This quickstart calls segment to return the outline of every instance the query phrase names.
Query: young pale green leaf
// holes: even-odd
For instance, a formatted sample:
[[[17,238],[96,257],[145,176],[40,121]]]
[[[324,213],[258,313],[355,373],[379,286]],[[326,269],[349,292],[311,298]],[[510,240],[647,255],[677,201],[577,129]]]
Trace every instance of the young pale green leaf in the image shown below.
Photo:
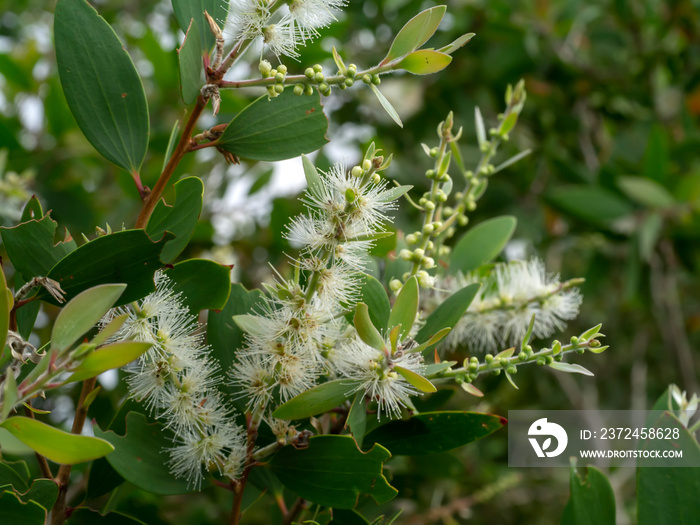
[[[475,125],[477,138],[479,146],[482,147],[486,144],[487,140],[486,130],[482,115],[478,106],[475,106],[474,112],[475,114]]]
[[[60,283],[68,299],[89,288],[102,284],[120,282],[127,284],[126,289],[115,306],[119,306],[144,297],[155,290],[153,275],[162,265],[159,257],[165,243],[174,237],[167,232],[160,241],[154,243],[142,229],[120,231],[99,237],[83,245],[63,258],[51,270],[47,276]],[[40,298],[48,302],[56,303],[43,289],[39,294]]]
[[[391,307],[390,302],[384,287],[377,279],[367,273],[364,277],[364,281],[360,291],[360,300],[367,305],[370,318],[375,327],[381,332],[386,331]]]
[[[94,377],[108,370],[122,367],[138,358],[151,348],[151,343],[135,342],[121,342],[105,346],[92,352],[74,369],[74,373],[68,378],[67,382],[71,382],[82,381],[89,378]]]
[[[91,343],[97,347],[103,344],[113,335],[120,329],[129,316],[129,314],[124,314],[113,318],[92,340]]]
[[[4,428],[25,444],[40,454],[57,463],[64,464],[74,464],[93,460],[107,455],[114,450],[113,446],[103,439],[67,433],[34,419],[16,416],[8,419],[0,423],[0,427]]]
[[[401,328],[400,324],[391,329],[389,335],[389,339],[391,347],[391,352],[393,356],[398,348],[399,336]]]
[[[534,313],[531,317],[527,330],[521,341],[521,348],[524,348],[529,342],[533,332],[534,328],[536,315]]]
[[[265,95],[259,98],[245,108],[231,121],[215,144],[225,150],[238,156],[252,160],[271,161],[284,160],[314,151],[329,142],[326,136],[328,124],[318,92],[311,96],[297,96],[288,88],[282,95],[272,99]]]
[[[426,378],[417,373],[397,365],[392,368],[412,385],[422,392],[431,393],[437,391],[436,387]]]
[[[123,293],[126,288],[126,284],[104,284],[89,289],[79,294],[63,307],[54,324],[51,337],[51,348],[55,350],[60,354],[67,350],[83,335],[94,326],[115,303]]]
[[[178,263],[164,272],[174,283],[173,289],[175,293],[180,292],[184,304],[189,308],[191,312],[197,314],[204,309],[219,310],[225,306],[231,289],[230,266],[223,265],[207,259],[190,259]]]
[[[318,385],[306,391],[283,404],[273,412],[273,416],[279,419],[293,420],[294,419],[302,419],[324,413],[342,404],[351,397],[355,390],[359,386],[360,381],[345,379],[339,379]]]
[[[502,123],[500,130],[502,135],[508,134],[514,127],[517,122],[518,116],[517,112],[513,111],[508,115]]]
[[[379,443],[388,448],[393,455],[408,455],[412,456],[446,452],[473,442],[489,435],[503,427],[506,423],[505,419],[496,415],[472,412],[446,411],[444,412],[427,412],[415,415],[406,420],[395,420],[376,428],[367,434],[365,441],[366,446],[373,443]]]
[[[452,59],[450,55],[433,50],[421,49],[411,53],[404,58],[394,66],[394,69],[402,69],[415,75],[425,75],[434,73],[440,71],[445,68],[451,63]]]
[[[166,263],[172,263],[185,248],[193,235],[202,209],[204,186],[200,178],[194,177],[187,177],[180,180],[174,185],[175,195],[174,204],[168,205],[162,200],[158,202],[146,226],[146,231],[152,239],[160,239],[166,231],[174,234],[175,238],[167,242],[161,253],[161,262]]]
[[[464,382],[460,384],[460,385],[463,390],[469,394],[476,397],[484,397],[484,396],[483,392],[471,383]]]
[[[414,187],[410,185],[403,185],[392,188],[381,193],[377,196],[377,200],[381,202],[391,202],[399,198],[405,194]]]
[[[431,336],[428,341],[417,346],[403,351],[406,353],[411,353],[422,352],[432,346],[436,344],[449,334],[452,328],[447,327],[440,330],[436,333]]]
[[[450,265],[450,274],[459,271],[466,273],[475,269],[493,260],[502,250],[513,235],[517,222],[514,216],[503,216],[485,221],[472,228],[458,241],[453,250]]]
[[[144,89],[133,62],[114,31],[86,0],[59,0],[56,6],[54,24],[56,59],[62,87],[71,111],[84,135],[100,154],[118,166],[133,174],[138,174],[147,150],[149,135],[149,115]]]
[[[589,376],[594,376],[594,374],[583,366],[576,364],[555,361],[548,365],[550,367],[556,370],[568,373],[577,373]]]
[[[337,67],[341,74],[345,75],[347,71],[347,69],[341,57],[334,46],[332,48],[332,55],[335,63]]]
[[[573,520],[569,525],[614,525],[616,521],[616,508],[613,490],[606,476],[597,468],[590,466],[578,471],[574,464],[570,469],[570,502]]]
[[[428,340],[435,334],[448,327],[454,327],[461,318],[473,300],[480,286],[480,283],[473,283],[459,290],[444,301],[428,316],[425,323],[418,332],[415,338],[418,343],[424,343]]]
[[[2,391],[3,396],[2,399],[2,404],[0,412],[0,422],[6,419],[19,400],[20,396],[18,391],[13,371],[7,370]]]
[[[359,448],[362,447],[363,440],[366,429],[367,417],[364,391],[358,391],[356,394],[346,420],[346,429],[348,427]]]
[[[618,184],[623,193],[631,200],[638,204],[646,207],[659,209],[670,208],[676,205],[676,201],[669,191],[659,183],[653,180],[641,177],[629,176],[623,176],[618,178]]]
[[[242,314],[240,315],[234,315],[233,320],[238,327],[245,332],[251,334],[262,333],[265,327],[260,320],[259,316],[248,314]]]
[[[187,32],[191,22],[196,26],[198,35],[197,48],[200,57],[205,53],[209,53],[215,42],[215,38],[204,15],[205,10],[221,27],[227,18],[228,4],[228,0],[172,0],[172,5],[175,16],[178,23],[183,32]]]
[[[186,32],[185,38],[181,47],[177,50],[178,56],[181,95],[184,103],[188,105],[192,103],[200,93],[200,90],[205,83],[200,36],[198,26],[192,20]]]
[[[519,388],[514,381],[510,373],[506,371],[505,374],[506,378],[511,385],[512,386],[517,390],[519,390]]]
[[[443,361],[425,365],[423,371],[425,376],[428,377],[438,374],[450,368],[458,362],[456,361]]]
[[[384,462],[391,456],[390,452],[379,444],[364,453],[359,450],[354,439],[349,436],[323,435],[310,438],[308,447],[301,449],[290,446],[283,447],[268,463],[273,472],[287,488],[310,502],[329,507],[344,509],[354,508],[360,494],[368,494],[379,504],[385,503],[395,497],[398,491],[389,484],[382,471]]]
[[[396,36],[387,55],[379,65],[385,65],[396,59],[404,56],[416,50],[428,40],[436,31],[446,11],[446,6],[440,5],[423,11],[415,16],[405,24]]]
[[[387,113],[395,122],[399,127],[403,128],[403,124],[397,112],[393,106],[389,101],[379,90],[374,84],[370,84],[370,87],[376,96],[380,103]]]
[[[353,322],[355,328],[361,340],[371,347],[381,351],[385,351],[385,343],[380,333],[371,321],[367,305],[361,302],[357,304]]]
[[[589,329],[582,333],[579,337],[579,342],[585,342],[599,337],[603,337],[605,336],[598,331],[602,328],[602,323]]]
[[[57,224],[48,214],[38,220],[30,220],[12,228],[0,227],[0,232],[5,249],[14,267],[22,276],[24,282],[29,282],[33,277],[46,276],[54,265],[64,257],[77,248],[76,243],[68,236],[66,241],[53,244],[56,233]]]
[[[495,167],[492,175],[497,173],[516,163],[520,160],[528,156],[532,151],[531,149],[527,149],[522,151]]]
[[[605,346],[596,347],[598,348],[589,347],[588,350],[589,351],[593,353],[598,354],[602,353],[610,347],[607,345],[603,345]]]
[[[302,155],[302,160],[303,168],[309,191],[314,195],[320,196],[323,186],[321,178],[316,168],[310,159],[306,155]]]
[[[451,43],[437,50],[441,52],[447,54],[451,54],[458,49],[462,47],[472,39],[476,35],[473,33],[468,33],[461,36]]]
[[[388,323],[388,328],[391,329],[400,324],[402,326],[400,336],[400,341],[409,333],[413,326],[418,310],[419,292],[417,278],[414,276],[407,280],[398,295],[392,308]]]
[[[171,434],[159,423],[149,424],[144,415],[136,412],[129,412],[126,416],[126,431],[123,437],[111,430],[103,431],[94,423],[93,428],[95,435],[112,444],[116,450],[105,458],[119,475],[134,485],[151,493],[166,495],[184,494],[193,491],[185,478],[175,478],[170,471],[169,465],[164,459],[162,451],[172,447]]]

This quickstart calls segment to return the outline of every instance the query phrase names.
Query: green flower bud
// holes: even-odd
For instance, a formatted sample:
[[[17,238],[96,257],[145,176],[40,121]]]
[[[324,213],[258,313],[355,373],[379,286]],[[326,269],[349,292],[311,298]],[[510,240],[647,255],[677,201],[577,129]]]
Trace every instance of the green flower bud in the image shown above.
[[[398,292],[402,287],[403,286],[401,281],[397,279],[393,279],[389,284],[390,289],[395,292]]]
[[[410,250],[406,249],[402,249],[399,253],[399,258],[403,259],[401,260],[409,261],[413,258],[413,254]]]
[[[433,211],[435,208],[435,203],[431,201],[427,201],[429,202],[426,202],[425,207],[428,211]]]
[[[427,200],[427,198],[425,197],[421,197],[419,200],[419,205],[424,206],[426,204]]]
[[[312,86],[311,85],[307,85],[305,88],[305,90],[304,94],[307,96],[311,96],[314,94],[314,90]]]
[[[545,359],[547,365],[551,364],[554,360],[552,356],[546,356]]]
[[[571,344],[575,347],[578,346],[579,342],[579,337],[577,336],[572,336],[570,340]]]
[[[496,376],[500,375],[501,371],[501,369],[494,369],[489,372],[494,376]]]
[[[266,60],[261,60],[258,66],[258,68],[262,76],[265,78],[269,77],[272,69],[270,62]]]
[[[304,94],[305,88],[304,84],[298,83],[300,84],[296,84],[294,88],[294,94],[298,96],[302,96]]]
[[[494,356],[491,354],[486,354],[484,357],[484,359],[487,364],[491,364],[494,360]]]
[[[426,249],[430,251],[431,250],[433,250],[434,246],[434,245],[433,241],[428,241],[428,243],[426,245]]]
[[[321,83],[324,82],[325,78],[325,77],[322,73],[318,72],[320,73],[316,73],[313,78],[317,83]]]
[[[418,238],[416,234],[414,233],[407,235],[405,239],[408,244],[415,244],[418,242]]]
[[[338,86],[340,90],[345,90],[347,89],[347,85],[344,83],[340,83]]]
[[[434,158],[435,157],[438,155],[439,151],[440,150],[436,147],[432,147],[434,148],[430,149],[430,156]]]
[[[462,214],[457,217],[457,221],[460,227],[461,226],[466,226],[468,222],[468,219],[466,215]]]
[[[351,175],[354,177],[361,177],[364,173],[363,169],[359,166],[354,166],[351,171]]]
[[[538,357],[536,361],[536,364],[540,366],[544,366],[546,364],[546,360],[544,356],[540,356],[542,357]]]
[[[287,66],[283,65],[285,64],[281,64],[277,67],[277,71],[285,75],[287,74]]]
[[[381,81],[380,76],[377,74],[373,74],[371,80],[372,84],[376,85],[380,85]]]
[[[372,76],[368,74],[364,74],[362,77],[362,81],[366,84],[368,84],[368,85],[372,83]]]
[[[526,361],[528,357],[527,352],[523,351],[521,351],[518,355],[517,357],[519,361]]]
[[[322,72],[323,68],[324,67],[320,64],[316,64],[313,66],[313,70],[317,73],[318,73]]]
[[[430,169],[426,171],[425,174],[428,179],[433,179],[435,176],[435,171],[432,169]]]
[[[374,184],[379,184],[381,181],[381,177],[378,173],[374,173],[371,178],[371,182]]]
[[[325,83],[320,83],[318,87],[319,91],[324,95],[330,91],[329,85]]]
[[[423,257],[425,254],[424,250],[420,248],[418,248],[413,252],[415,256],[415,257],[419,259]]]
[[[350,64],[347,69],[347,74],[350,79],[353,79],[355,76],[357,72],[357,66],[354,64]]]
[[[422,288],[428,289],[433,287],[434,281],[432,277],[428,273],[424,271],[419,271],[417,274],[418,285]]]
[[[276,84],[274,87],[274,91],[278,94],[279,94],[283,93],[285,86],[282,84]]]
[[[422,230],[423,234],[428,235],[432,234],[433,230],[434,231],[434,225],[429,223],[424,226]]]
[[[509,362],[507,358],[503,357],[499,359],[499,361],[500,365],[504,367],[508,365]]]
[[[273,98],[279,95],[277,94],[273,86],[266,86],[266,90],[267,90],[269,96]]]
[[[517,369],[516,365],[512,364],[506,368],[506,372],[508,372],[508,374],[513,375],[517,373]]]
[[[451,248],[448,246],[444,246],[444,245],[439,248],[438,254],[440,257],[444,257],[448,256],[451,252]]]
[[[345,197],[346,201],[350,203],[354,202],[356,198],[356,194],[353,188],[347,188],[345,192]]]
[[[372,164],[370,160],[367,159],[363,161],[362,165],[362,169],[366,171],[370,170],[372,166]]]
[[[282,73],[278,72],[274,75],[275,80],[277,83],[281,83],[284,81],[285,77],[286,76]]]
[[[344,84],[346,87],[350,87],[354,84],[354,80],[351,78],[346,78],[344,82]]]
[[[421,265],[425,268],[427,269],[431,269],[435,267],[435,263],[433,258],[429,257],[423,257],[421,261]]]
[[[305,75],[308,79],[313,79],[314,75],[315,77],[315,72],[313,68],[309,67],[307,68],[306,68],[304,73]]]

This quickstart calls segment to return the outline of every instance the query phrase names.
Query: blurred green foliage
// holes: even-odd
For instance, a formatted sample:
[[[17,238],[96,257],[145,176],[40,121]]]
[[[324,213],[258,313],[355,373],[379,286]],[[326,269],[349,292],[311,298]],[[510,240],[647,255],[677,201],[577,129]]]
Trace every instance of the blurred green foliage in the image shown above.
[[[446,19],[434,39],[446,43],[468,31],[477,33],[445,72],[427,77],[384,78],[382,90],[395,104],[405,125],[399,130],[368,90],[337,91],[324,103],[332,111],[330,137],[333,141],[320,156],[337,156],[332,143],[341,143],[348,164],[358,161],[360,148],[373,140],[386,152],[395,154],[390,176],[421,191],[427,166],[420,144],[434,145],[435,128],[451,109],[466,135],[465,162],[475,166],[479,156],[472,117],[476,104],[493,126],[506,85],[524,78],[529,96],[517,128],[496,163],[529,146],[534,153],[494,179],[471,220],[475,223],[496,215],[511,214],[519,219],[511,251],[521,257],[537,253],[564,278],[585,276],[583,312],[570,334],[602,321],[611,348],[602,359],[583,358],[581,364],[596,372],[594,379],[525,368],[518,376],[519,392],[497,377],[479,385],[488,396],[477,402],[458,391],[445,405],[506,415],[508,409],[648,408],[671,381],[697,393],[700,338],[700,88],[700,4],[695,0],[526,0],[450,0]],[[57,77],[51,32],[53,2],[18,0],[0,9],[0,147],[10,153],[0,181],[0,223],[11,224],[22,197],[37,193],[46,210],[76,238],[108,223],[115,229],[133,225],[141,203],[129,175],[104,161],[84,139],[68,109]],[[401,496],[384,509],[404,508],[400,523],[558,524],[568,497],[568,471],[509,471],[506,459],[506,432],[459,451],[426,458],[393,458],[389,479]],[[266,262],[282,267],[291,248],[279,233],[302,205],[284,190],[285,174],[270,176],[269,165],[228,167],[208,151],[185,157],[174,178],[205,173],[205,209],[185,257],[208,251],[222,262],[235,262],[238,279],[246,286],[256,285],[270,274]],[[151,186],[160,172],[173,123],[185,113],[179,94],[176,47],[181,37],[168,1],[101,0],[95,5],[124,41],[144,79],[151,119],[150,145],[141,176]],[[331,64],[330,47],[336,45],[346,61],[369,67],[381,60],[397,30],[427,2],[388,0],[351,2],[343,18],[307,49],[298,70],[319,61]],[[208,490],[193,499],[154,496],[123,484],[108,506],[152,523],[221,523],[230,505],[230,495]],[[623,523],[633,522],[634,510],[634,471],[611,473]],[[220,122],[227,121],[257,93],[226,92]],[[95,417],[111,412],[125,391],[119,387],[101,393],[91,408]],[[267,523],[270,516],[251,491],[247,523]],[[407,205],[395,226],[406,229],[415,218]]]

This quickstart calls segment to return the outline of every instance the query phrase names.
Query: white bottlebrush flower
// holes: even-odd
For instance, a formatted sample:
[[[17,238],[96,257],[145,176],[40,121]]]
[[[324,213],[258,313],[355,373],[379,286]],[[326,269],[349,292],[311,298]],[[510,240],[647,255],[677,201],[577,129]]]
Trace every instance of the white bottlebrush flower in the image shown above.
[[[232,383],[241,390],[240,397],[247,397],[247,406],[250,411],[257,407],[266,405],[271,398],[274,379],[273,370],[270,370],[263,355],[244,352],[238,352],[238,360],[233,366],[230,372]]]
[[[263,41],[277,57],[283,55],[296,60],[300,56],[297,47],[305,42],[305,34],[290,16],[287,15],[278,21],[265,27],[262,32]]]
[[[220,426],[207,428],[206,432],[189,432],[181,434],[177,438],[178,444],[170,449],[170,458],[169,462],[171,470],[176,477],[183,477],[187,478],[189,485],[200,489],[203,477],[202,472],[203,468],[210,472],[214,467],[220,472],[235,470],[232,465],[226,464],[231,460],[232,452],[236,455],[240,454],[240,449],[244,447],[244,434],[242,429],[233,423]]]
[[[410,406],[410,396],[422,394],[402,376],[392,369],[395,364],[418,374],[423,372],[423,359],[420,353],[409,353],[393,359],[390,365],[385,354],[369,346],[357,339],[352,339],[340,351],[334,354],[333,365],[339,374],[350,379],[358,380],[362,382],[354,391],[363,391],[370,399],[378,403],[378,418],[385,414],[393,418],[400,417],[402,407]]]
[[[269,23],[271,15],[268,0],[231,0],[229,7],[229,15],[226,27],[227,32],[235,39],[253,39],[262,35],[265,28]]]
[[[444,292],[451,294],[470,284],[478,282],[482,285],[466,312],[442,344],[450,348],[466,345],[473,351],[494,351],[507,346],[518,346],[526,332],[533,315],[535,319],[533,331],[535,337],[545,338],[566,327],[566,322],[577,317],[582,298],[580,292],[569,284],[564,287],[557,274],[547,273],[542,260],[535,258],[526,261],[514,261],[496,264],[488,275],[476,273],[444,278],[437,283],[428,312],[432,311],[446,296]]]
[[[290,12],[300,25],[310,29],[324,27],[337,20],[333,13],[340,10],[348,4],[347,0],[292,0],[289,6]]]

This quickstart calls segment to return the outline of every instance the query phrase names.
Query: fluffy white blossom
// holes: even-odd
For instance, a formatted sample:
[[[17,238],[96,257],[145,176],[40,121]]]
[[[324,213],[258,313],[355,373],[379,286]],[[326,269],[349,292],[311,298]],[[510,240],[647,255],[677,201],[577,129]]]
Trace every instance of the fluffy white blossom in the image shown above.
[[[392,368],[397,365],[420,375],[423,371],[423,359],[420,353],[410,353],[401,355],[397,357],[390,357],[357,339],[353,339],[337,352],[333,363],[340,375],[362,382],[354,391],[363,391],[367,397],[378,404],[378,419],[384,414],[393,417],[400,417],[402,407],[410,406],[410,397],[421,393],[401,375]]]
[[[237,353],[238,358],[230,373],[234,383],[246,399],[250,411],[264,407],[271,401],[284,402],[316,385],[319,378],[336,369],[332,357],[347,351],[337,349],[346,339],[347,324],[342,315],[356,304],[364,277],[361,273],[373,242],[367,238],[384,231],[384,225],[390,219],[386,213],[396,207],[386,192],[386,182],[359,168],[360,177],[347,173],[343,165],[337,164],[325,173],[318,174],[320,183],[307,190],[303,199],[308,212],[291,220],[286,236],[301,252],[294,262],[299,273],[306,277],[302,284],[277,276],[275,283],[266,287],[270,293],[257,311],[240,320],[246,334],[246,347]],[[369,390],[380,402],[383,410],[395,414],[403,394],[411,387],[403,379],[396,381],[393,372]],[[382,395],[382,385],[395,382],[397,387]],[[362,369],[356,369],[357,374],[366,374]]]
[[[559,275],[546,272],[543,261],[537,258],[526,261],[514,261],[496,264],[487,276],[476,273],[444,278],[437,283],[429,304],[428,313],[445,298],[445,292],[451,294],[472,283],[481,283],[481,287],[464,315],[446,338],[444,345],[450,348],[466,345],[473,351],[493,351],[508,346],[517,346],[527,331],[531,318],[535,316],[534,337],[545,338],[566,327],[566,323],[577,316],[582,299],[580,292],[575,288],[560,281]]]
[[[347,0],[293,0],[288,7],[284,6],[278,9],[274,2],[269,0],[232,0],[229,7],[229,16],[227,24],[227,31],[234,39],[254,39],[261,36],[265,45],[278,56],[283,55],[293,58],[299,57],[298,48],[319,35],[318,29],[327,26],[336,19],[334,13],[346,5]]]
[[[208,358],[209,347],[205,343],[203,334],[197,319],[182,302],[179,294],[174,293],[172,283],[164,273],[156,273],[156,290],[134,306],[118,308],[108,314],[102,322],[103,326],[116,315],[126,314],[126,320],[111,340],[134,340],[152,343],[151,349],[140,358],[138,366],[129,370],[128,382],[131,397],[143,403],[153,415],[174,432],[177,445],[169,450],[171,471],[177,476],[186,476],[191,486],[200,487],[202,479],[202,469],[235,472],[230,457],[246,456],[242,429],[231,422],[233,416],[218,390],[218,369]]]

